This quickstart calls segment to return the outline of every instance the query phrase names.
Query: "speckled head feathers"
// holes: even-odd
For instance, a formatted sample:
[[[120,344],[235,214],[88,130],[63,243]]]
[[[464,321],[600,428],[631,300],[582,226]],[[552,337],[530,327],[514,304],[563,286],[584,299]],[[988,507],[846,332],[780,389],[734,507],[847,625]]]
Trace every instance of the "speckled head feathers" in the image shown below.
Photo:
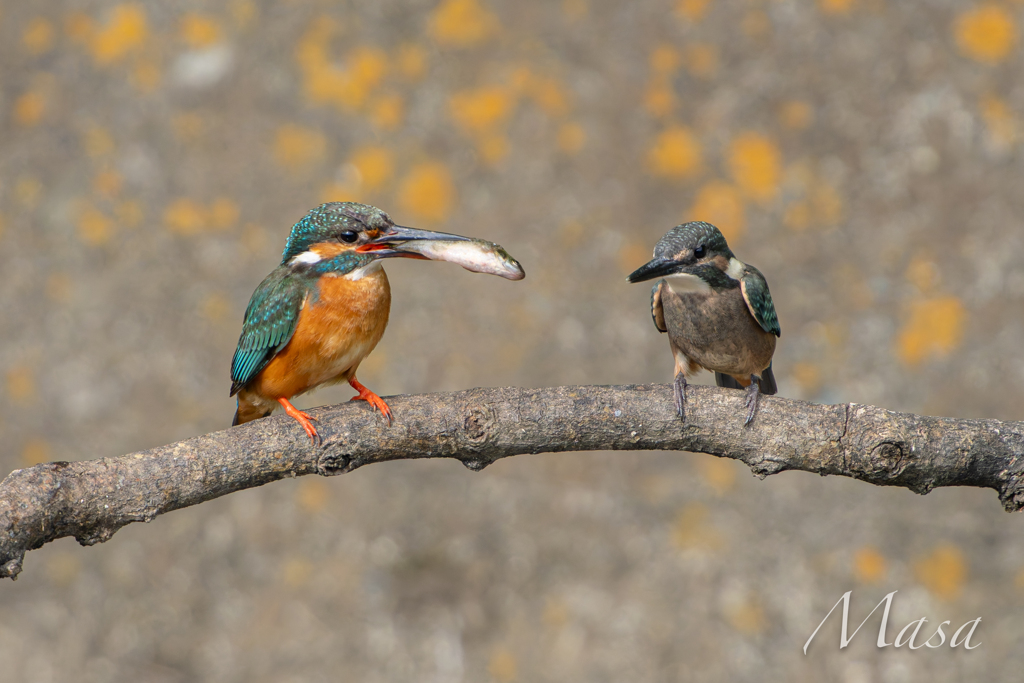
[[[677,259],[682,254],[692,254],[697,247],[703,246],[708,254],[720,253],[729,257],[733,256],[724,237],[718,228],[709,223],[700,221],[693,221],[676,226],[667,232],[656,245],[654,251],[654,257]]]
[[[312,210],[293,226],[286,244],[281,263],[286,264],[294,257],[308,250],[311,245],[337,239],[340,233],[349,230],[360,232],[367,230],[375,230],[382,231],[394,225],[387,213],[373,206],[351,202],[333,202],[323,204]]]

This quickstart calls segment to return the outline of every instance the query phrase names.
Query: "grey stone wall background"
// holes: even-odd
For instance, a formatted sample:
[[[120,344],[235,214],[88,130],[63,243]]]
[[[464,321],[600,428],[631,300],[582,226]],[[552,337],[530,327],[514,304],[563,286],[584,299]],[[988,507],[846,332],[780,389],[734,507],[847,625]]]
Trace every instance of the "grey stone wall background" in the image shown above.
[[[670,381],[671,354],[649,321],[648,288],[623,281],[669,227],[692,218],[722,226],[736,252],[767,275],[784,329],[775,365],[782,395],[822,402],[853,401],[930,414],[1021,419],[1024,406],[1024,227],[1020,2],[837,0],[528,1],[470,0],[115,3],[0,1],[0,472],[43,461],[117,455],[228,427],[228,367],[249,293],[275,264],[291,224],[322,200],[352,199],[380,205],[399,222],[498,240],[523,262],[529,277],[516,284],[433,263],[388,263],[394,299],[390,328],[359,378],[382,395],[487,386]],[[1005,514],[991,491],[941,490],[926,496],[791,472],[759,482],[734,463],[688,454],[593,453],[513,458],[474,475],[454,462],[409,462],[371,467],[337,479],[282,482],[124,529],[109,543],[85,550],[67,539],[30,554],[21,580],[0,586],[0,681],[845,681],[850,683],[1019,679],[1024,633],[1024,542],[1020,517]],[[876,621],[840,652],[836,623],[824,627],[805,657],[800,649],[819,621],[848,589],[857,623],[886,593],[897,589],[889,635],[920,616],[957,625],[980,616],[976,650],[875,648]],[[305,396],[304,406],[348,400],[347,388]]]

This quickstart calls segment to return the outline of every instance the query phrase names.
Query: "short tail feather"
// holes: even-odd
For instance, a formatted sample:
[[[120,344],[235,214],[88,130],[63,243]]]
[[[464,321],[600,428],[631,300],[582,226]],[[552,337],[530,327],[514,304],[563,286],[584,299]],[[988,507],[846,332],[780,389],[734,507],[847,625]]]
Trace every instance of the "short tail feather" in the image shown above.
[[[777,393],[778,389],[771,365],[761,374],[760,393],[768,395],[773,395]],[[733,376],[715,371],[716,384],[720,387],[739,389],[745,389]]]

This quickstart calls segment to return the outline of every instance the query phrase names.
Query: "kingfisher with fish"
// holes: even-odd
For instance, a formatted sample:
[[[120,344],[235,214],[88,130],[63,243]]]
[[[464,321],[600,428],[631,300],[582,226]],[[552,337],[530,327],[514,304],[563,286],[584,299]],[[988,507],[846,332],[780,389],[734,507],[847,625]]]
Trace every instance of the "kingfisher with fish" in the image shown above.
[[[349,202],[333,202],[314,208],[291,229],[280,263],[255,290],[245,313],[243,327],[231,365],[231,396],[238,396],[233,426],[267,416],[279,406],[302,426],[315,445],[321,438],[313,423],[317,419],[294,407],[289,399],[324,385],[347,381],[358,393],[352,400],[365,400],[391,424],[392,412],[385,400],[356,380],[358,366],[378,344],[388,323],[391,298],[390,285],[381,264],[387,257],[451,261],[469,270],[518,280],[526,276],[520,264],[497,244],[467,237],[399,226],[384,211],[372,206]]]
[[[656,244],[652,260],[631,273],[627,279],[633,283],[659,278],[652,290],[651,306],[654,323],[660,332],[667,333],[675,361],[674,399],[678,415],[685,419],[687,377],[703,369],[714,370],[718,387],[746,388],[746,426],[754,419],[760,394],[776,394],[777,387],[772,368],[772,359],[781,329],[767,282],[758,269],[737,259],[719,229],[709,223],[696,221],[675,226]]]

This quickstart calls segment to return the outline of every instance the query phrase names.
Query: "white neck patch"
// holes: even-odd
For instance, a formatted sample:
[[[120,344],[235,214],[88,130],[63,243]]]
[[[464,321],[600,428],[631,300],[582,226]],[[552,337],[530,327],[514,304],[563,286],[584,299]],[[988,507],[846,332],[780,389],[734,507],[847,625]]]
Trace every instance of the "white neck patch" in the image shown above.
[[[732,257],[729,262],[729,266],[725,272],[727,276],[735,280],[738,280],[742,278],[746,265],[734,257]]]
[[[291,265],[298,264],[313,264],[322,260],[322,257],[316,251],[306,251],[295,256],[290,262]]]

